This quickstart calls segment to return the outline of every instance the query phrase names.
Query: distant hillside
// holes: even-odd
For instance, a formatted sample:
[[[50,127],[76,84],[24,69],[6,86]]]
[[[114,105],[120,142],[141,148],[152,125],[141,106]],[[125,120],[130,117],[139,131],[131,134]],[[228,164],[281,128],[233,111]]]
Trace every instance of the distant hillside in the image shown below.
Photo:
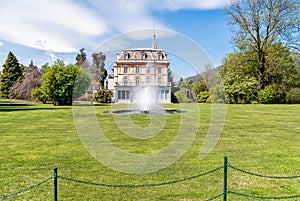
[[[197,76],[204,77],[204,73],[206,72],[203,72],[197,75],[193,76],[192,76],[185,78],[184,79],[185,82],[189,81],[187,80],[191,80],[195,81]],[[219,69],[223,66],[219,66],[210,70],[214,72],[219,71]]]

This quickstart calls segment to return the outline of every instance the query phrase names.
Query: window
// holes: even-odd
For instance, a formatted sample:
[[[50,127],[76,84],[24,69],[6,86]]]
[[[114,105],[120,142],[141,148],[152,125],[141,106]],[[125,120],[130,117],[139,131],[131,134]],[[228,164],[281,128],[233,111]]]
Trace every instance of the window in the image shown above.
[[[149,77],[147,77],[147,81],[146,81],[148,85],[152,82],[151,81]]]
[[[128,66],[125,66],[124,69],[124,74],[127,74],[128,72]]]
[[[126,100],[130,99],[130,91],[128,90],[118,90],[118,99]]]
[[[159,99],[162,100],[168,100],[169,94],[169,90],[160,90],[159,93]]]
[[[162,54],[158,54],[158,60],[162,60]]]
[[[140,81],[139,78],[136,78],[136,86],[139,86]]]
[[[160,78],[158,78],[158,86],[161,86],[162,84],[162,79]]]
[[[162,72],[162,67],[158,67],[158,74],[161,74]]]
[[[129,54],[127,53],[125,53],[124,56],[124,60],[127,60],[129,58]]]
[[[144,60],[146,59],[146,54],[144,53],[141,54],[141,59]]]
[[[150,66],[146,66],[146,72],[149,73],[150,73]]]
[[[138,66],[136,66],[136,74],[139,74],[140,72],[140,67]]]
[[[126,77],[125,77],[123,81],[124,81],[124,86],[127,86],[128,85],[128,81]]]

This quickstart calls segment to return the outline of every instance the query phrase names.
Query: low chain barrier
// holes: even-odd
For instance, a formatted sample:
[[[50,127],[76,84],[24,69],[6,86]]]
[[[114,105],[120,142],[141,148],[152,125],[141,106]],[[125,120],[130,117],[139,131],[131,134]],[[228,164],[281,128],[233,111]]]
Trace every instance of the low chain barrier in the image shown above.
[[[229,167],[237,171],[247,174],[254,176],[266,178],[273,179],[293,179],[300,178],[300,175],[290,176],[273,176],[263,175],[247,171],[236,167],[229,164],[228,163],[228,167]]]
[[[207,201],[211,201],[216,199],[220,197],[223,197],[224,195],[224,193],[222,193],[220,194],[208,199],[205,200]]]
[[[300,193],[299,195],[285,196],[263,196],[251,195],[234,191],[228,190],[227,194],[233,194],[242,197],[252,198],[259,199],[275,200],[289,199],[300,198]],[[270,179],[293,179],[300,178],[300,175],[288,176],[277,176],[263,175],[238,168],[229,164],[227,166],[234,170],[246,174],[254,176],[259,177]]]
[[[53,179],[53,183],[54,201],[58,201],[58,179],[89,185],[99,186],[103,187],[124,188],[141,188],[159,186],[168,185],[187,181],[195,179],[200,177],[205,176],[223,169],[224,173],[223,181],[223,192],[213,197],[206,199],[206,201],[211,201],[223,197],[223,201],[227,201],[228,194],[236,195],[237,196],[257,199],[261,199],[276,200],[300,198],[300,194],[298,195],[284,196],[275,196],[273,197],[269,196],[265,196],[251,195],[230,190],[228,190],[227,182],[228,178],[227,177],[228,167],[236,171],[253,176],[271,179],[293,179],[300,178],[300,175],[290,176],[275,176],[263,175],[247,171],[236,167],[231,165],[227,161],[227,157],[224,157],[224,165],[206,172],[191,176],[186,178],[163,182],[159,183],[141,184],[136,185],[126,184],[118,184],[98,183],[80,180],[66,177],[58,175],[57,168],[54,168],[54,175],[36,184],[30,186],[26,188],[13,193],[11,193],[4,195],[0,195],[0,199],[4,199],[9,197],[16,196],[22,193],[26,192],[43,184]]]
[[[148,187],[161,186],[166,185],[173,184],[190,180],[203,176],[210,174],[219,170],[223,168],[223,166],[216,168],[207,172],[199,174],[189,177],[177,180],[169,181],[165,182],[148,184],[132,185],[115,184],[97,183],[91,182],[79,180],[74,179],[61,176],[58,176],[58,178],[62,178],[61,179],[70,181],[80,183],[97,186],[111,187],[120,188],[139,188]]]
[[[36,184],[30,186],[24,189],[22,189],[16,192],[10,193],[5,195],[1,195],[0,198],[1,199],[2,199],[18,195],[19,194],[26,192],[32,189],[42,185],[43,184],[53,179],[53,177],[50,177]]]

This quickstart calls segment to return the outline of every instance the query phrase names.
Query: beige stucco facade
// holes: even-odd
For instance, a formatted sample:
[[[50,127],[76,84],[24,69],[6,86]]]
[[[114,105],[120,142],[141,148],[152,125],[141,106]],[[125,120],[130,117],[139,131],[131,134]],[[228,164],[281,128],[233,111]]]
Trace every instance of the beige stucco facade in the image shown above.
[[[108,89],[112,90],[114,94],[113,101],[117,103],[130,103],[131,101],[130,97],[137,88],[147,86],[153,86],[157,88],[158,93],[157,98],[160,103],[171,103],[171,86],[168,80],[168,72],[169,64],[167,56],[163,49],[158,49],[155,44],[152,48],[145,48],[125,49],[121,52],[116,54],[116,59],[112,69],[113,75],[109,76],[108,81]]]

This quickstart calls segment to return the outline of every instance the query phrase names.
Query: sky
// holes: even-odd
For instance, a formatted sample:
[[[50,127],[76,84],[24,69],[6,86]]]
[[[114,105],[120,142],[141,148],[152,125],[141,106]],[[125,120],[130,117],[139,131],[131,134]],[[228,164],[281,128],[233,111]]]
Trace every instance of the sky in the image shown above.
[[[105,53],[109,50],[114,53],[106,59],[106,67],[110,70],[116,52],[120,51],[125,48],[142,47],[150,48],[153,37],[153,31],[154,23],[158,47],[167,51],[170,55],[169,60],[178,73],[184,73],[188,76],[184,62],[191,66],[190,56],[200,49],[215,66],[220,66],[225,55],[233,51],[233,47],[230,41],[231,35],[230,28],[226,24],[226,16],[224,12],[224,8],[230,0],[122,0],[45,0],[41,1],[31,0],[0,0],[0,59],[1,69],[9,51],[12,51],[22,64],[27,65],[32,61],[38,66],[48,63],[52,63],[57,58],[63,59],[67,63],[75,63],[75,57],[83,47],[89,57],[92,52],[99,51]],[[198,45],[199,49],[192,46],[183,45],[190,42]]]

